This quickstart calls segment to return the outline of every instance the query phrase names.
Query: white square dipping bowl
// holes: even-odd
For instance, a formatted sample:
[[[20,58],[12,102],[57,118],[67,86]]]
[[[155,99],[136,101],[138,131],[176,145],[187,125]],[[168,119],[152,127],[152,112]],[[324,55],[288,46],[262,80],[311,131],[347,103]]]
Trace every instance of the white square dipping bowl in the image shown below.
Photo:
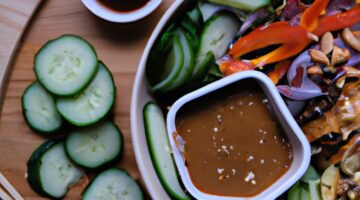
[[[170,141],[170,145],[172,150],[177,168],[180,174],[181,179],[189,193],[197,199],[208,200],[245,200],[250,199],[255,200],[274,199],[286,191],[297,181],[301,178],[306,171],[309,165],[311,156],[310,145],[302,131],[289,111],[280,95],[272,81],[263,73],[256,71],[243,71],[217,81],[188,94],[179,99],[172,105],[167,117],[167,125],[168,137]],[[291,166],[286,173],[270,186],[260,193],[255,196],[249,197],[240,197],[220,196],[206,193],[201,191],[195,186],[191,180],[183,155],[177,147],[173,135],[176,131],[176,126],[175,122],[177,113],[185,104],[210,93],[221,89],[227,86],[246,79],[253,79],[258,83],[269,100],[269,102],[272,107],[276,117],[288,138],[293,150],[293,160]]]

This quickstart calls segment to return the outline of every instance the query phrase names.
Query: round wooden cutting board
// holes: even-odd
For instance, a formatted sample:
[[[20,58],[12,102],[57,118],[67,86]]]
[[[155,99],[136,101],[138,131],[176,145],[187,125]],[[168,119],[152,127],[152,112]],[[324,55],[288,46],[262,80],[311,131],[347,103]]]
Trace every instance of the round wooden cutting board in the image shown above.
[[[164,0],[158,9],[152,14],[146,18],[137,22],[128,24],[114,24],[101,20],[88,11],[79,0],[48,0],[41,2],[41,0],[0,0],[0,96],[0,105],[2,109],[0,117],[0,171],[13,185],[25,199],[42,199],[31,190],[25,178],[27,169],[26,163],[32,153],[46,138],[35,134],[27,125],[22,116],[21,101],[21,95],[26,87],[36,79],[33,70],[33,57],[38,50],[46,41],[67,33],[80,35],[90,42],[95,48],[100,58],[110,69],[114,76],[117,89],[116,105],[114,109],[115,121],[122,131],[125,138],[125,145],[123,157],[117,166],[125,169],[136,179],[141,180],[136,164],[131,142],[129,117],[132,85],[139,60],[148,39],[153,29],[164,12],[174,0]],[[74,196],[70,199],[79,198]]]

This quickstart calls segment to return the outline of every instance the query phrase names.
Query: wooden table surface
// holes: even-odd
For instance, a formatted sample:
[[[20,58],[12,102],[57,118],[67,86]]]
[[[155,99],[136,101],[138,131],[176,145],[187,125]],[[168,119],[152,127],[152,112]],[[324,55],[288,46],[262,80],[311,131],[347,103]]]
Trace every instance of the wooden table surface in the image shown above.
[[[28,127],[23,118],[21,107],[21,96],[24,90],[35,78],[33,70],[33,58],[38,49],[48,40],[67,33],[80,35],[92,43],[96,49],[100,59],[109,67],[113,74],[116,83],[117,91],[115,110],[115,122],[121,129],[125,138],[124,155],[118,166],[127,170],[136,179],[141,179],[136,163],[131,142],[130,129],[130,110],[131,94],[133,82],[139,60],[148,39],[156,24],[165,11],[174,0],[165,0],[155,12],[143,20],[129,24],[115,24],[104,21],[96,17],[85,8],[79,0],[45,0],[39,8],[29,25],[20,43],[18,51],[15,57],[6,91],[0,123],[0,170],[18,190],[25,199],[40,199],[29,187],[25,178],[27,160],[36,147],[47,139],[36,134]]]

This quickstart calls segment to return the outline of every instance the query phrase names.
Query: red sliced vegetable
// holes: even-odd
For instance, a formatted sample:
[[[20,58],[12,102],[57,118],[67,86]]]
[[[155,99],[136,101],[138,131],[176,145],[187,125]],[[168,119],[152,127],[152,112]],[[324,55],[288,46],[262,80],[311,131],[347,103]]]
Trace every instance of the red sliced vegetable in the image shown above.
[[[344,28],[349,27],[359,22],[360,22],[360,5],[356,5],[356,6],[351,9],[351,10],[333,15],[329,16],[323,17],[320,19],[317,27],[313,32],[314,35],[320,36],[326,32],[339,30]]]
[[[301,18],[300,22],[300,26],[304,27],[305,28],[310,32],[311,32],[316,29],[316,28],[318,25],[318,18],[322,12],[326,9],[326,7],[329,2],[329,0],[315,0],[311,5],[310,7],[305,10]]]
[[[276,85],[279,81],[287,72],[291,64],[292,63],[288,60],[283,60],[275,65],[274,70],[269,72],[268,75],[269,77],[273,82]]]

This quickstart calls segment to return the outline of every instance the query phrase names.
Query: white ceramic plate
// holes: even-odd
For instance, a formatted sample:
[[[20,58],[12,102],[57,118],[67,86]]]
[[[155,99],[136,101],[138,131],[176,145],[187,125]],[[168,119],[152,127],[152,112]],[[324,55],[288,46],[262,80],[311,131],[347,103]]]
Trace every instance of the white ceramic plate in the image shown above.
[[[167,11],[159,22],[152,34],[148,42],[141,59],[135,79],[132,93],[131,110],[131,129],[132,141],[137,163],[139,169],[143,180],[152,199],[161,200],[168,200],[170,198],[163,188],[156,174],[154,167],[153,167],[148,147],[144,130],[143,111],[144,105],[152,99],[152,98],[148,91],[148,88],[145,76],[145,66],[150,51],[154,43],[169,20],[174,16],[181,13],[182,9],[192,1],[190,0],[176,0]]]

